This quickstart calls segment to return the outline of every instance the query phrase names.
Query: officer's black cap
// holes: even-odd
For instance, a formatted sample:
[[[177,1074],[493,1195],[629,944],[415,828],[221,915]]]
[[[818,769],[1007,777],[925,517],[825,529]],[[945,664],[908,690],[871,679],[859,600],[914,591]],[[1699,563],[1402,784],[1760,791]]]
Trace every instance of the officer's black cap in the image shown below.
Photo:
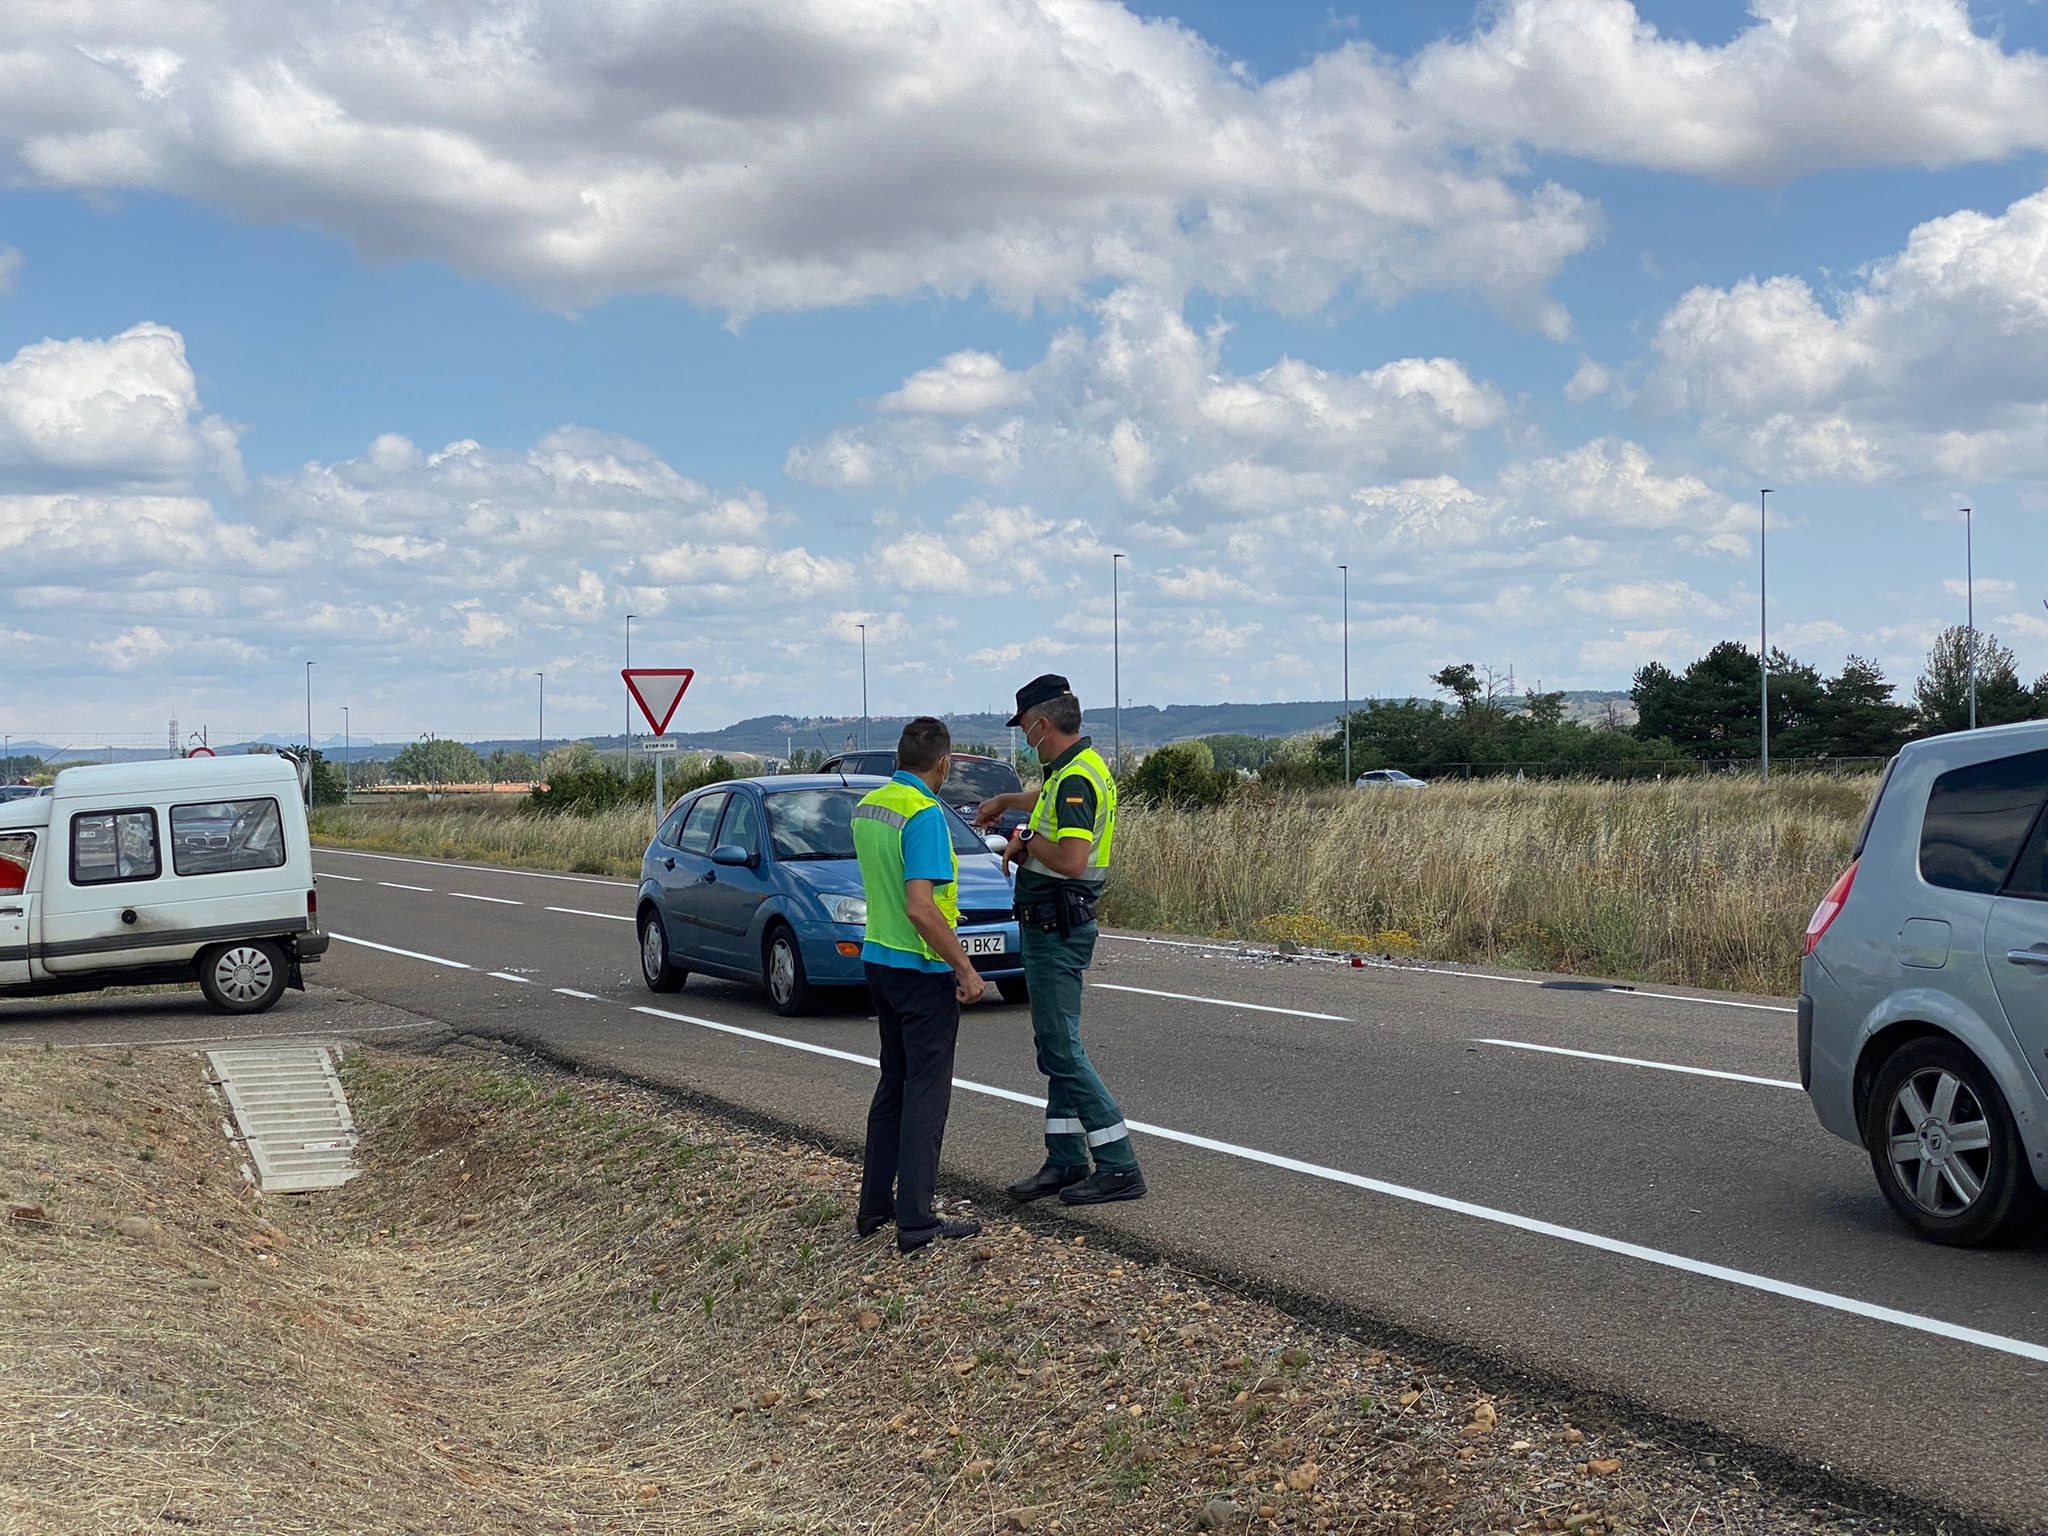
[[[1005,723],[1010,727],[1017,727],[1029,710],[1072,692],[1067,678],[1056,674],[1044,674],[1032,680],[1016,692],[1016,714]]]

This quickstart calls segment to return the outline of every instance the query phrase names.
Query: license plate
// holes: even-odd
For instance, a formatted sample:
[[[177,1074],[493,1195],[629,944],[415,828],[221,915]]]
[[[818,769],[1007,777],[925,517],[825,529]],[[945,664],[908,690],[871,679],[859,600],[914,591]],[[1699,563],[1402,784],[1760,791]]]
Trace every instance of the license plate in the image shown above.
[[[986,935],[961,935],[960,940],[964,952],[969,956],[986,955],[999,955],[1006,952],[1006,936],[999,934]]]

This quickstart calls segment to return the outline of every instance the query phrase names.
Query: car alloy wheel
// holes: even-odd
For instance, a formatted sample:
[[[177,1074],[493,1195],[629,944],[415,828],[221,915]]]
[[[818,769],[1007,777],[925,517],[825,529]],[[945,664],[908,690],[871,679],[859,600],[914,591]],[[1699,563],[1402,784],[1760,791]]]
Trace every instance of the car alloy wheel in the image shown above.
[[[216,989],[228,1000],[239,1005],[253,1004],[269,992],[275,983],[275,970],[269,954],[263,949],[250,945],[236,945],[223,950],[214,961],[213,977]]]
[[[769,948],[767,983],[772,999],[778,1007],[787,1007],[795,994],[797,983],[797,961],[793,943],[787,934],[779,934]]]
[[[1933,1065],[1908,1076],[1892,1095],[1887,1122],[1887,1152],[1901,1192],[1927,1214],[1949,1219],[1964,1214],[1981,1198],[1990,1172],[1992,1133],[1988,1117],[1969,1084],[1947,1069]]]
[[[660,981],[666,968],[666,948],[665,937],[659,920],[651,916],[642,925],[641,954],[644,978],[651,983]]]

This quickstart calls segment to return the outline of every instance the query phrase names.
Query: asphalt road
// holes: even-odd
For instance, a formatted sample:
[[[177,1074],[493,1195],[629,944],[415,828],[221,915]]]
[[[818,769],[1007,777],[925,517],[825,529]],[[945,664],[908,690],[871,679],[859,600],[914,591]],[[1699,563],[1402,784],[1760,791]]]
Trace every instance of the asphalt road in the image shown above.
[[[2048,1237],[2020,1249],[1965,1253],[1920,1244],[1888,1212],[1861,1152],[1822,1133],[1797,1087],[1793,1012],[1786,1001],[1670,991],[1590,991],[1505,972],[1370,968],[1114,934],[1103,940],[1086,1005],[1088,1045],[1131,1122],[1153,1196],[1076,1218],[1208,1272],[1338,1309],[1667,1415],[1874,1488],[2028,1532],[2048,1528]],[[872,1085],[873,1028],[857,1005],[820,1018],[781,1021],[749,990],[693,978],[684,992],[657,998],[638,981],[629,884],[319,850],[323,916],[337,939],[318,982],[415,1016],[540,1047],[555,1056],[694,1092],[856,1142]],[[1026,1010],[997,1004],[972,1010],[963,1025],[947,1169],[984,1189],[1029,1172],[1041,1158],[1039,1095]],[[6,1010],[13,1028],[75,1040],[199,1033],[217,1021],[152,998],[148,1019],[116,1021],[61,1002]],[[364,1031],[394,1031],[404,1014],[365,1014]],[[261,1028],[292,1031],[291,998]]]

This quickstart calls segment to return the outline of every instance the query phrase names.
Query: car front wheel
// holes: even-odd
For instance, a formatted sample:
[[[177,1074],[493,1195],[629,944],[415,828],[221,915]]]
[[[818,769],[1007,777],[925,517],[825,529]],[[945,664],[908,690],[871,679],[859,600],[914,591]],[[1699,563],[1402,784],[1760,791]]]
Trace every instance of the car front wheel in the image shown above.
[[[287,986],[288,966],[282,950],[272,941],[254,940],[216,946],[200,955],[198,979],[207,1003],[218,1012],[247,1015],[266,1011],[279,1000]]]
[[[1971,1052],[1946,1036],[1913,1040],[1894,1053],[1877,1073],[1866,1118],[1866,1141],[1880,1186],[1893,1209],[1925,1238],[1951,1246],[1977,1246],[2008,1238],[2036,1221],[2043,1201],[2006,1102],[1991,1075]]]
[[[650,907],[643,911],[640,920],[640,953],[643,981],[650,991],[663,994],[678,991],[684,984],[688,972],[673,963],[663,920],[658,911]]]
[[[816,992],[809,983],[796,937],[788,927],[778,925],[768,937],[764,955],[764,978],[771,1003],[777,1014],[785,1017],[801,1015],[812,1011]]]

